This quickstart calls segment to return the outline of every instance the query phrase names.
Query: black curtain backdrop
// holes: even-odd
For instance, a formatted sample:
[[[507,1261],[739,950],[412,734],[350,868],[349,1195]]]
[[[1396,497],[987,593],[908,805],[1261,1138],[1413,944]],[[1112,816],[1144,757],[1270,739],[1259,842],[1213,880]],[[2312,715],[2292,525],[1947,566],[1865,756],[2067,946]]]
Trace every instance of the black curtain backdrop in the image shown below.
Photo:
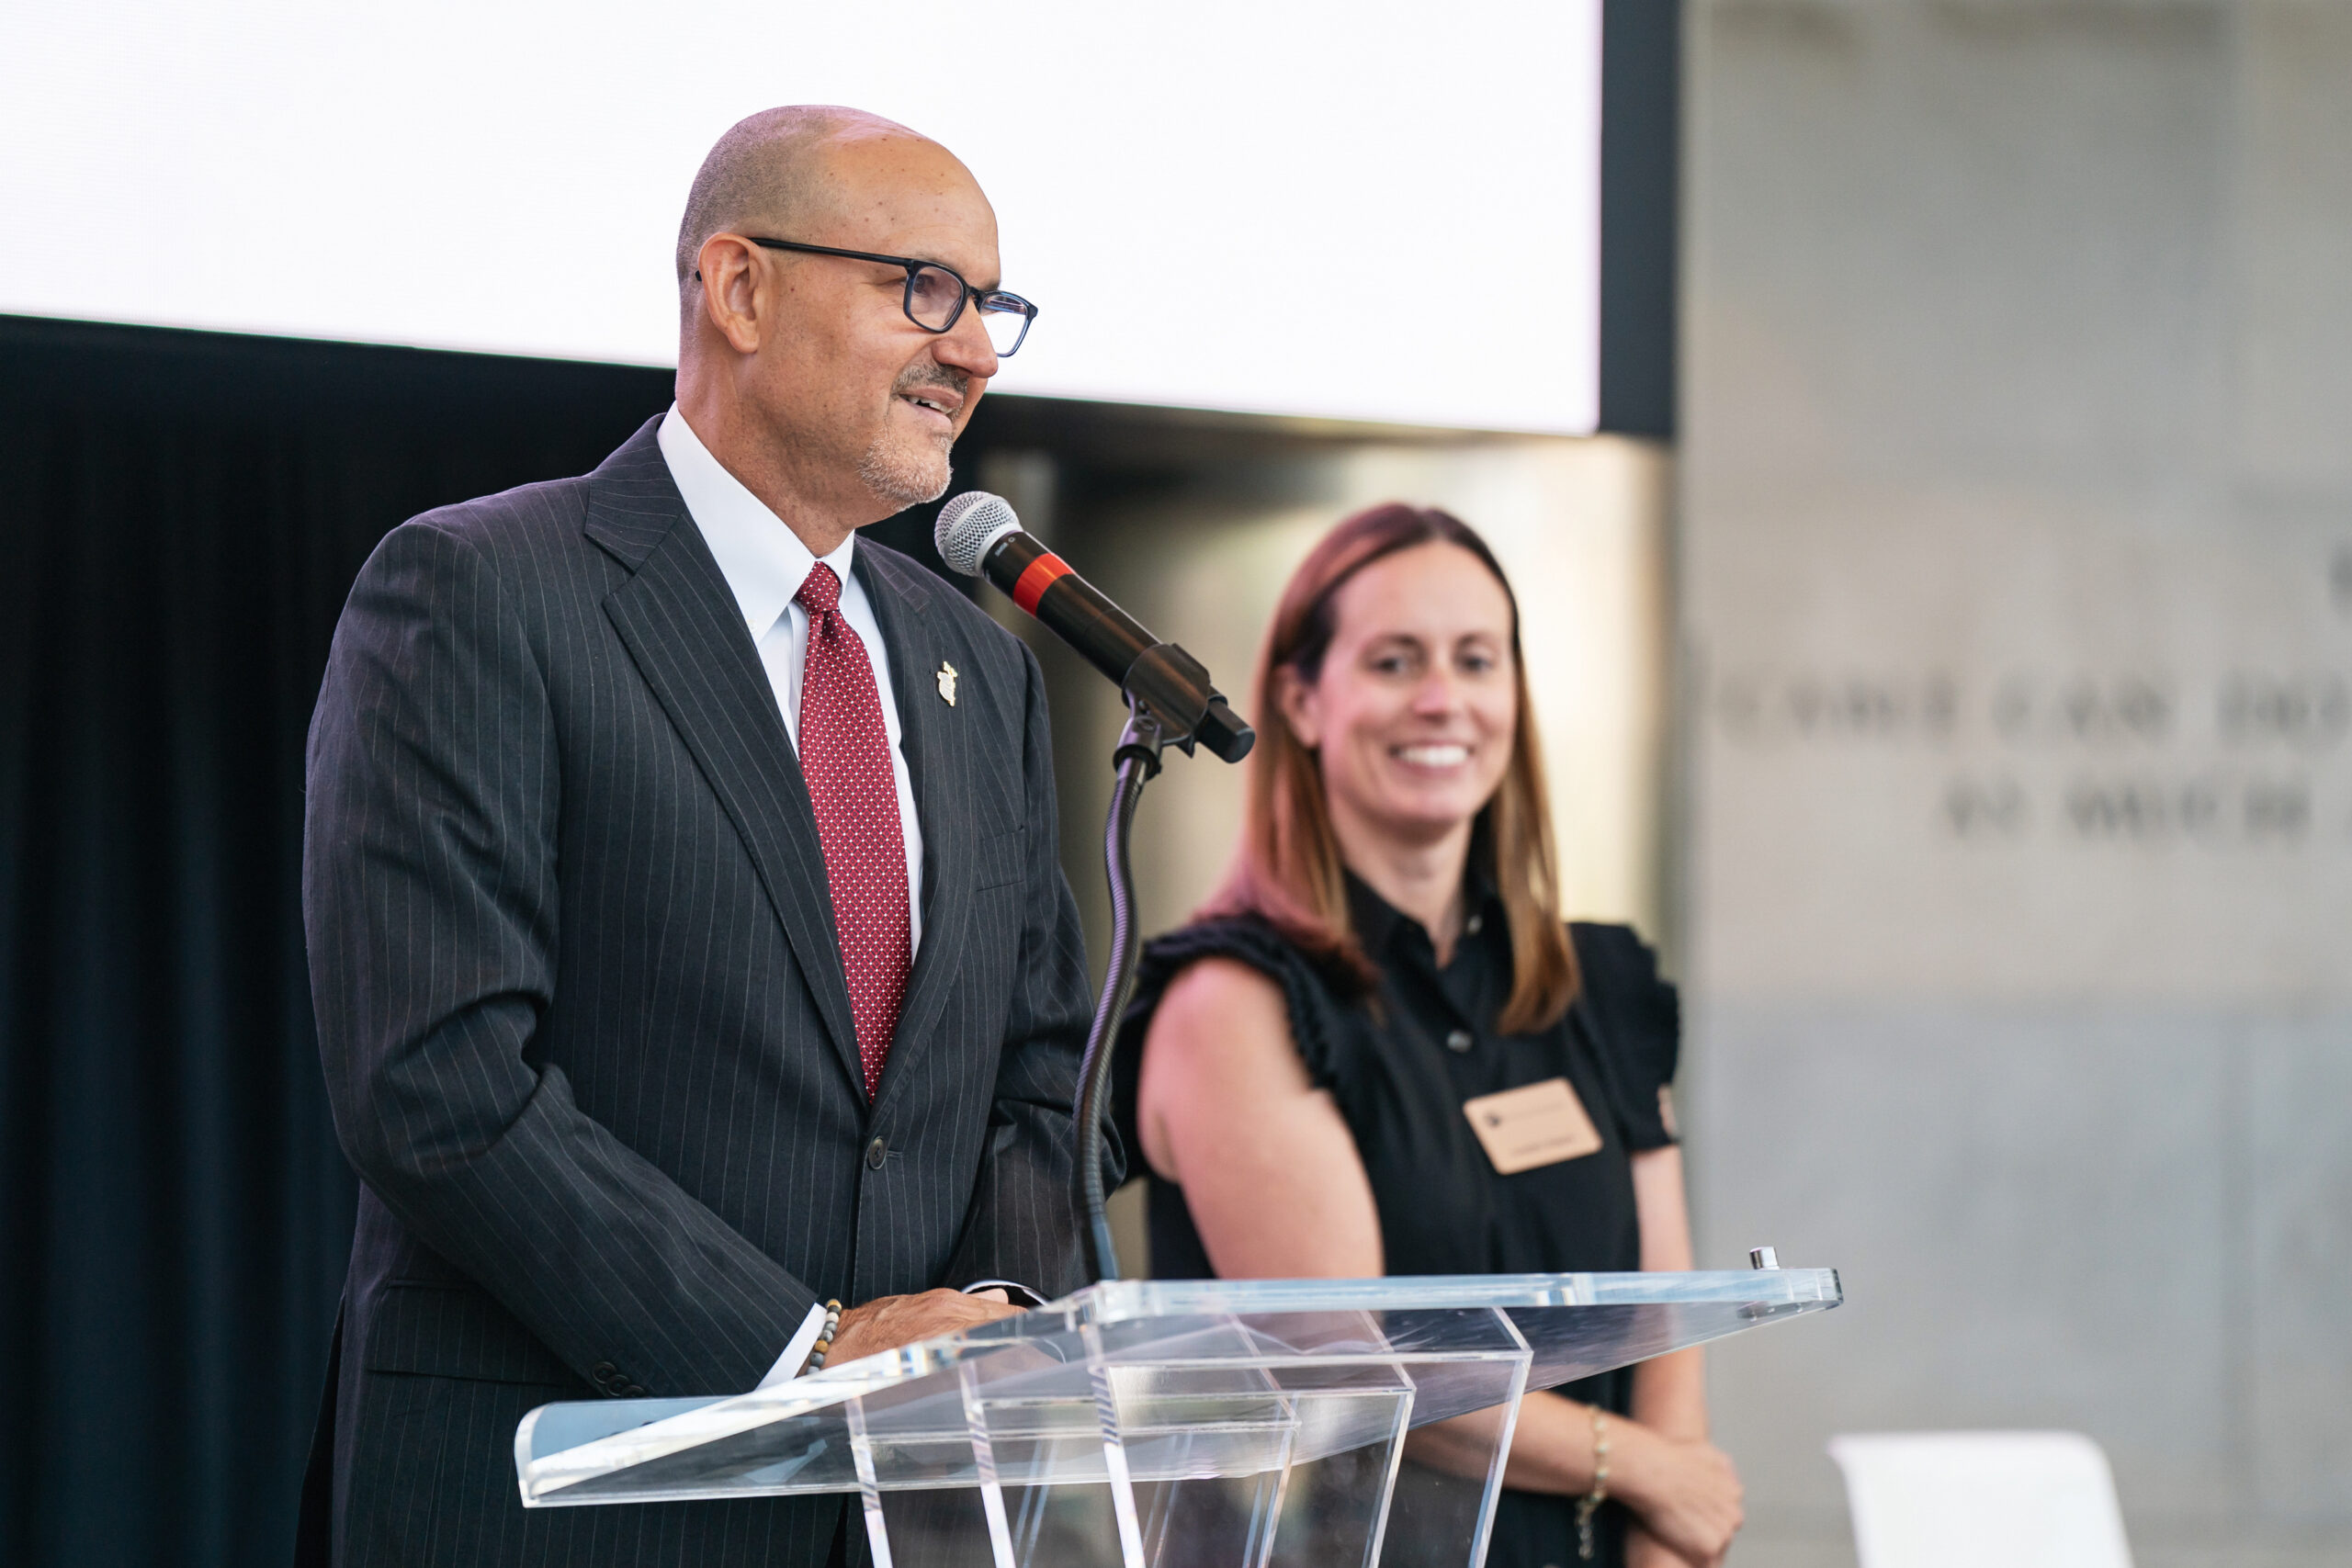
[[[330,1128],[313,1036],[298,900],[303,741],[332,631],[355,571],[383,532],[427,507],[590,468],[671,398],[669,372],[0,318],[0,1337],[17,1367],[0,1413],[0,1563],[37,1568],[282,1563],[348,1246],[355,1185]],[[889,525],[893,544],[923,537],[927,518]]]
[[[356,568],[385,530],[427,506],[587,467],[669,397],[665,373],[0,320],[0,1334],[21,1371],[0,1427],[0,1562],[36,1566],[283,1562],[350,1235],[355,1184],[329,1127],[312,1032],[299,906],[303,739],[334,624]]]

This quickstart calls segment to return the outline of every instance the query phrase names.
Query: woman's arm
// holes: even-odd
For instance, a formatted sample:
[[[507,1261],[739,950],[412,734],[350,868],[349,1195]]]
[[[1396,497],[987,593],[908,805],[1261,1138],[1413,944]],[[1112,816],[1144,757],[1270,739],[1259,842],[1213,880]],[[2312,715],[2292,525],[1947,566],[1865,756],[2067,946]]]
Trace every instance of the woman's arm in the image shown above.
[[[1743,1519],[1741,1486],[1729,1459],[1709,1442],[1702,1352],[1694,1348],[1643,1362],[1635,1368],[1628,1468],[1619,1492],[1638,1518],[1627,1542],[1627,1568],[1670,1568],[1681,1564],[1718,1563]],[[1688,1270],[1693,1264],[1682,1161],[1679,1147],[1669,1145],[1634,1153],[1631,1158],[1643,1270]]]
[[[1375,1201],[1349,1129],[1329,1093],[1312,1085],[1294,1043],[1283,993],[1271,978],[1238,961],[1210,957],[1189,966],[1168,988],[1147,1033],[1138,1087],[1138,1121],[1144,1154],[1154,1175],[1179,1185],[1210,1261],[1221,1278],[1373,1278],[1385,1272]]]
[[[1641,1269],[1681,1272],[1694,1267],[1681,1156],[1679,1146],[1668,1145],[1634,1153],[1630,1160],[1636,1201]],[[1704,1399],[1702,1351],[1694,1348],[1644,1362],[1635,1370],[1633,1418],[1664,1436],[1686,1441],[1703,1441],[1710,1435]]]

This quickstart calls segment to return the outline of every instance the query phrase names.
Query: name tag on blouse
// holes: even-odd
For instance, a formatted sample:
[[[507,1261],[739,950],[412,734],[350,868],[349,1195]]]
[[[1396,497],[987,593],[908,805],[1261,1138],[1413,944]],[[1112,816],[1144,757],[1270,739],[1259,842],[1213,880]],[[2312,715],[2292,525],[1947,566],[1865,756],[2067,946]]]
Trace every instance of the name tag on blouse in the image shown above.
[[[1507,1175],[1589,1156],[1602,1148],[1602,1140],[1569,1081],[1563,1077],[1464,1101],[1463,1110],[1498,1173]]]

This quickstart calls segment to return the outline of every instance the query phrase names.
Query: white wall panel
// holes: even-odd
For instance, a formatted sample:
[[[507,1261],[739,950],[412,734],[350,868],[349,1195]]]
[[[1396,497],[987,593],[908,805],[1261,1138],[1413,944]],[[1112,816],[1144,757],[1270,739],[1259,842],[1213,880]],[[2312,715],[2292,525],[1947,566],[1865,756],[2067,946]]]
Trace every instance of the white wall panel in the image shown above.
[[[847,102],[944,141],[971,165],[1001,212],[1007,286],[1041,304],[1039,327],[999,385],[1027,393],[1568,434],[1590,431],[1597,416],[1599,0],[1461,0],[1440,15],[1395,0],[1261,5],[1240,0],[1123,6],[1023,0],[986,7],[913,0],[888,7],[719,0],[652,10],[607,0],[361,0],[332,6],[237,0],[194,6],[143,0],[60,6],[6,0],[0,37],[0,310],[652,364],[675,355],[673,245],[688,184],[711,141],[741,116],[783,102]]]

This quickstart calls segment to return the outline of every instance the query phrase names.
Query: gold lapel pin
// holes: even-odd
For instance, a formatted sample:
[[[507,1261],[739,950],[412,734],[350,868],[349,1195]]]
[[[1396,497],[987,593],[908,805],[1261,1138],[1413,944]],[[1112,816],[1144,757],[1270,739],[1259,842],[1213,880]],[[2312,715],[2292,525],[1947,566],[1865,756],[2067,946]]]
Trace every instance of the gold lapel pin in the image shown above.
[[[957,671],[952,664],[944,661],[936,674],[936,683],[939,696],[952,707],[956,704]]]

